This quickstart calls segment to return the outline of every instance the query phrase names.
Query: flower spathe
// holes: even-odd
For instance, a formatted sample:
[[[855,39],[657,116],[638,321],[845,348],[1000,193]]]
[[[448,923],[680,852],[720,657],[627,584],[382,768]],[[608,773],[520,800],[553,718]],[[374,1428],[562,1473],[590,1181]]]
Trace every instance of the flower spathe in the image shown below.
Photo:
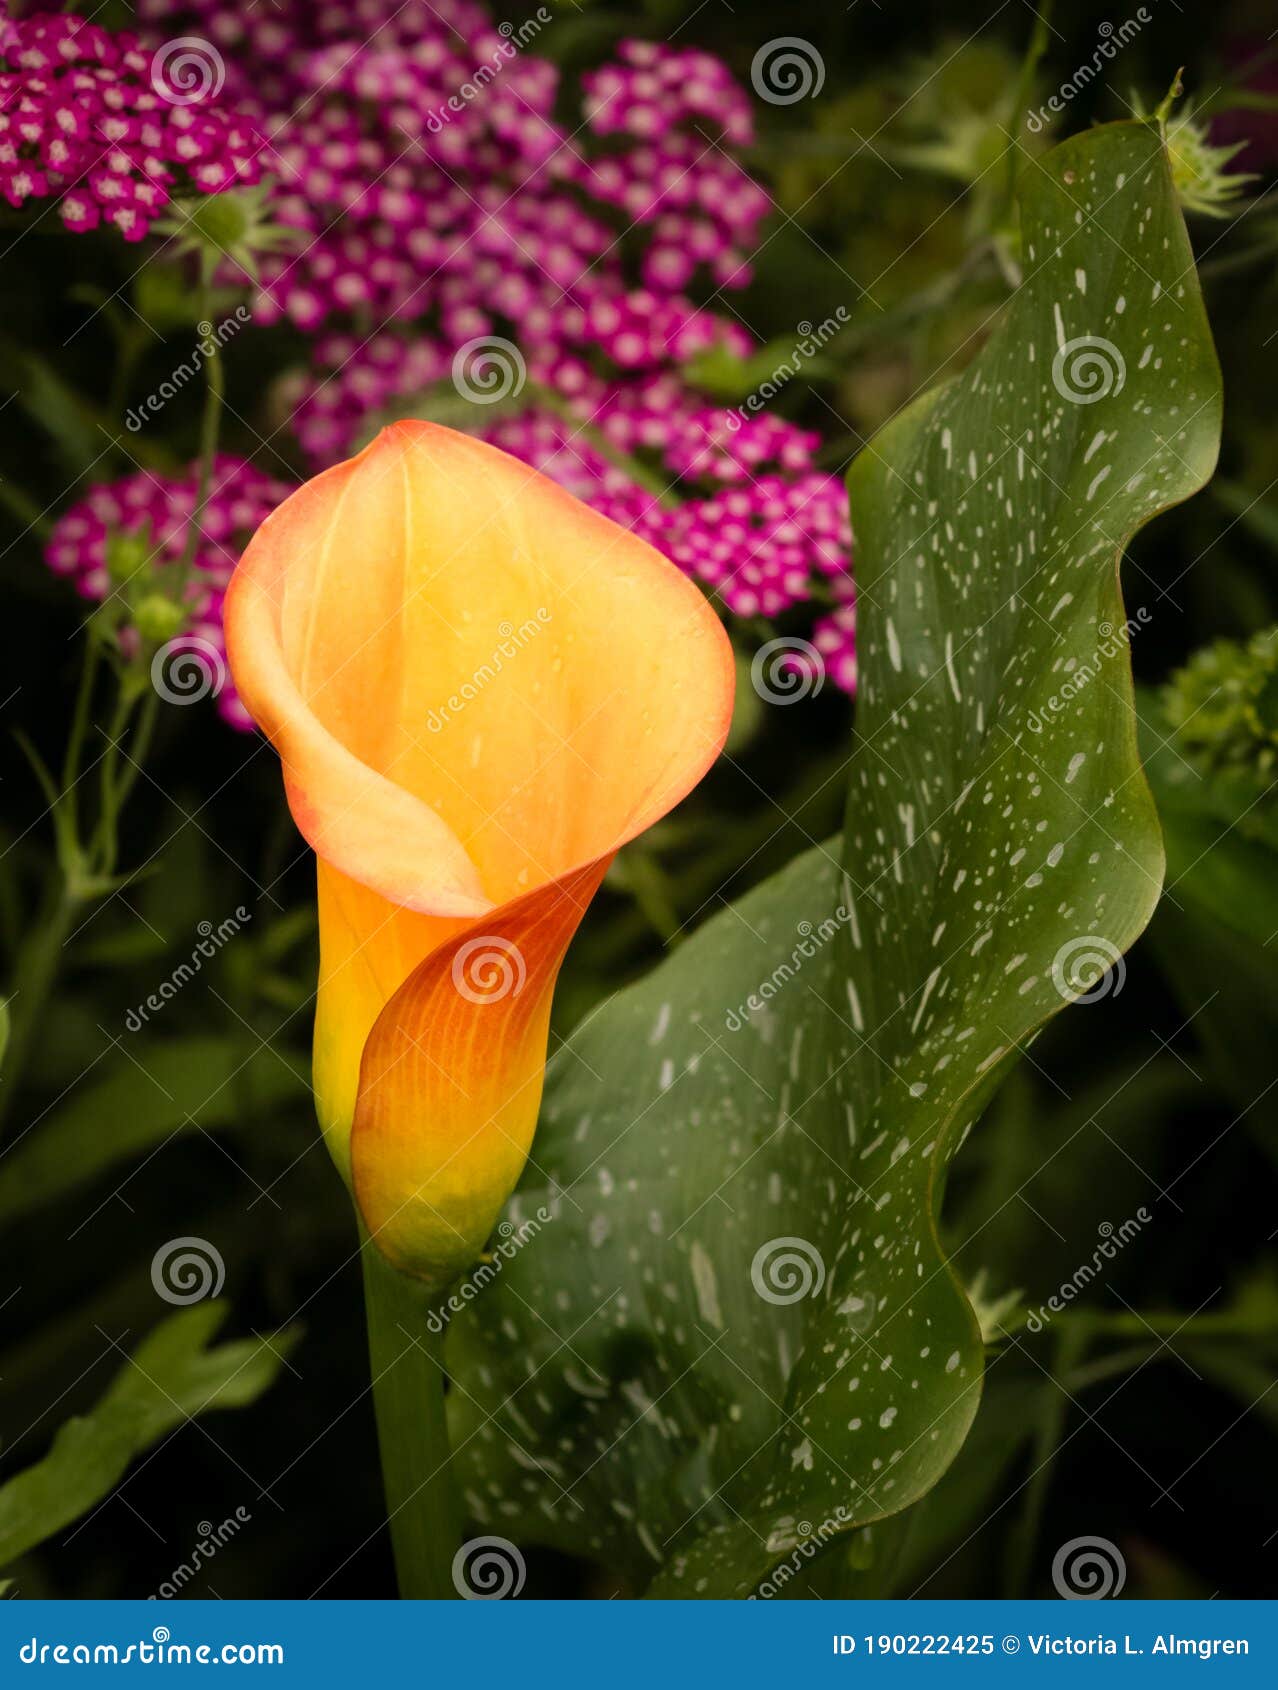
[[[237,568],[224,613],[231,670],[248,709],[279,750],[292,815],[317,854],[321,949],[314,1052],[315,1099],[329,1147],[379,1248],[398,1267],[441,1286],[477,1256],[526,1160],[540,1102],[552,990],[567,945],[617,848],[653,823],[693,787],[720,751],[732,711],[733,665],[728,638],[698,589],[651,547],[499,449],[437,425],[408,421],[383,430],[365,451],[306,483],[263,524]]]

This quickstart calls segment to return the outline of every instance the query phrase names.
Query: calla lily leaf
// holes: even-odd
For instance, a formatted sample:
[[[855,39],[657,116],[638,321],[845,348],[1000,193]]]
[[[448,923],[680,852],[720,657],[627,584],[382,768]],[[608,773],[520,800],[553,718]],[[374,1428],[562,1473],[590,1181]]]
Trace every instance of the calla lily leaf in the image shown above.
[[[1219,434],[1220,379],[1162,142],[1155,125],[1126,122],[1075,137],[1027,168],[1021,197],[1023,280],[982,354],[959,379],[919,400],[862,452],[849,477],[857,545],[862,683],[843,846],[817,849],[706,925],[655,973],[589,1018],[552,1065],[536,1155],[513,1204],[499,1268],[452,1325],[453,1419],[468,1504],[480,1528],[593,1556],[659,1595],[747,1596],[852,1530],[894,1515],[931,1490],[963,1444],[978,1405],[983,1354],[978,1321],[941,1248],[936,1220],[948,1160],[1027,1040],[1071,999],[1103,997],[1158,900],[1164,864],[1155,811],[1139,765],[1119,559],[1135,529],[1202,486],[1214,464]]]

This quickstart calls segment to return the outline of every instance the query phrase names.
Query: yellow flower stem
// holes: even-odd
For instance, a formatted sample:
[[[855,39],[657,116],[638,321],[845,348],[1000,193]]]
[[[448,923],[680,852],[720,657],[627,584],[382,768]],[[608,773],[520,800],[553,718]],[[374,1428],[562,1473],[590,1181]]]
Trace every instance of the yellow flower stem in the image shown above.
[[[417,1281],[396,1271],[366,1237],[362,1250],[371,1371],[386,1503],[401,1598],[457,1598],[452,1572],[453,1560],[462,1540],[462,1515],[451,1468],[444,1400],[443,1333],[433,1334],[426,1319],[437,1300]]]

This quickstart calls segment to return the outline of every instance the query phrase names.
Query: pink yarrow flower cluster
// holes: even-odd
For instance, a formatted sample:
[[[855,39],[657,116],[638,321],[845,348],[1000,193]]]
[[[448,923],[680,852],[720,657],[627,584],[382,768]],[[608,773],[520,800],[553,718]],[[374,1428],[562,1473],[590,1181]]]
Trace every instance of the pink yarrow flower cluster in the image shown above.
[[[272,136],[273,218],[300,231],[301,249],[264,260],[254,318],[261,324],[284,316],[308,333],[354,318],[362,329],[322,334],[309,377],[293,387],[294,428],[314,469],[354,451],[386,414],[429,413],[435,389],[455,422],[454,361],[476,344],[515,348],[531,386],[518,416],[476,405],[464,425],[560,479],[615,519],[633,525],[743,617],[776,616],[807,599],[820,582],[845,583],[851,544],[842,486],[813,465],[814,437],[777,418],[752,417],[739,427],[687,386],[682,367],[720,342],[744,357],[754,342],[737,324],[697,305],[687,290],[699,284],[740,287],[769,200],[733,154],[754,139],[751,101],[720,60],[700,51],[624,41],[615,60],[582,77],[583,120],[568,131],[554,119],[559,73],[471,0],[356,0],[344,5],[283,0],[261,15],[218,0],[196,0],[176,14],[171,0],[142,0],[141,15],[155,25],[202,29],[226,56],[228,83]]]
[[[108,223],[130,241],[142,240],[176,189],[213,193],[260,178],[257,156],[263,141],[248,121],[220,104],[211,85],[192,101],[183,65],[126,33],[113,33],[80,16],[36,14],[26,19],[0,19],[0,191],[14,208],[33,200],[56,199],[66,227],[80,233]]]
[[[589,161],[578,181],[594,199],[620,209],[629,220],[652,225],[653,240],[642,261],[643,280],[649,288],[671,290],[687,287],[703,263],[720,286],[741,287],[750,277],[738,248],[751,240],[756,225],[768,208],[766,196],[724,147],[747,146],[754,140],[751,102],[722,61],[697,50],[677,50],[650,42],[631,40],[620,44],[618,60],[582,77],[587,124],[596,136],[624,138],[635,143],[625,151]],[[723,144],[706,148],[707,134]]]
[[[271,186],[271,220],[298,231],[291,250],[262,255],[254,317],[259,326],[285,318],[317,339],[310,370],[293,384],[293,423],[307,459],[317,470],[351,452],[393,414],[437,415],[457,424],[459,394],[473,399],[460,424],[538,467],[653,542],[741,618],[777,618],[815,596],[838,607],[813,629],[813,643],[839,685],[851,685],[850,534],[842,484],[815,465],[816,436],[770,414],[742,418],[710,403],[687,381],[686,364],[717,345],[746,356],[755,343],[735,321],[697,304],[694,291],[742,286],[768,199],[733,153],[753,140],[751,102],[720,60],[694,50],[625,41],[615,60],[582,78],[583,121],[566,129],[557,121],[558,70],[530,50],[536,34],[493,23],[476,0],[280,0],[260,10],[218,0],[139,0],[140,23],[153,43],[198,32],[223,64],[226,96],[270,138],[261,160]],[[477,348],[512,356],[511,401],[495,404],[465,368]],[[204,616],[217,615],[216,585]]]
[[[638,258],[647,287],[674,295],[700,270],[720,285],[742,286],[749,276],[745,258],[770,202],[729,150],[752,139],[750,104],[724,67],[709,55],[634,42],[623,45],[619,62],[587,77],[587,117],[570,132],[555,121],[558,69],[531,51],[536,25],[496,27],[475,0],[294,0],[255,10],[224,0],[141,0],[138,13],[150,30],[200,29],[225,57],[227,86],[272,137],[269,168],[280,185],[272,213],[303,236],[295,252],[264,262],[256,321],[285,316],[307,332],[359,308],[380,322],[440,309],[448,332],[465,339],[457,318],[468,313],[551,314],[624,294],[623,258]]]
[[[185,476],[169,479],[145,471],[93,487],[55,523],[44,551],[47,564],[56,572],[71,578],[86,599],[103,601],[120,588],[109,568],[109,549],[115,536],[132,536],[144,541],[147,570],[159,588],[183,556],[198,495],[198,471],[193,467]],[[191,617],[184,643],[211,656],[219,685],[217,704],[223,719],[248,732],[253,726],[229,679],[222,626],[222,602],[236,561],[256,528],[293,489],[290,484],[266,474],[237,457],[225,454],[216,457],[186,595]]]

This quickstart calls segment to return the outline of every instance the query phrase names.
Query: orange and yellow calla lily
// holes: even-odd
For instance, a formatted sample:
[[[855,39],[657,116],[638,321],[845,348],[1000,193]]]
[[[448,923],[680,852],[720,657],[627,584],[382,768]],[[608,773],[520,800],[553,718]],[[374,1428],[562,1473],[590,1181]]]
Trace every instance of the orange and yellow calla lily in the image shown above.
[[[527,1158],[539,1107],[553,988],[565,950],[615,851],[663,815],[694,786],[722,748],[732,710],[733,666],[728,638],[698,590],[659,553],[515,459],[468,436],[422,421],[388,427],[362,453],[302,486],[264,523],[242,558],[227,597],[225,623],[232,674],[249,710],[278,750],[292,815],[317,856],[321,959],[313,1055],[317,1110],[332,1154],[378,1247],[399,1268],[441,1286],[477,1257]]]

